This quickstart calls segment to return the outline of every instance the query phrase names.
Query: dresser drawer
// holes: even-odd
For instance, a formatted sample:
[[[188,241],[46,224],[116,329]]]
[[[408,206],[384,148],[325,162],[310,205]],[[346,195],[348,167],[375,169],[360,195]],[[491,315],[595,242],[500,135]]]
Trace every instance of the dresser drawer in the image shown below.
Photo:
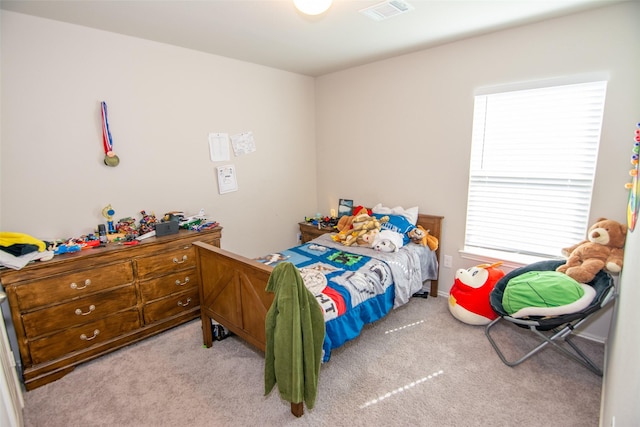
[[[178,234],[145,239],[133,247],[109,243],[103,247],[55,256],[52,260],[30,263],[20,270],[0,269],[0,282],[8,300],[18,348],[22,362],[22,375],[26,390],[32,390],[62,377],[82,363],[192,320],[199,316],[199,279],[197,275],[194,242],[201,241],[219,247],[222,228],[199,231],[179,230]]]
[[[193,310],[195,308],[199,307],[199,293],[198,289],[191,289],[189,291],[168,297],[145,305],[143,309],[144,321],[146,325],[185,312]]]
[[[131,262],[126,262],[118,264],[95,268],[88,270],[45,278],[35,282],[26,283],[17,285],[15,290],[21,312],[27,310],[57,302],[86,296],[95,292],[120,285],[128,284],[133,282],[133,271]]]
[[[23,314],[23,323],[27,337],[31,338],[97,320],[113,313],[137,306],[137,299],[134,285],[128,285],[123,287],[75,300],[55,306],[29,313]]]
[[[186,244],[177,249],[161,253],[156,255],[140,258],[136,260],[138,278],[141,280],[187,269],[195,268],[195,250],[191,244]]]
[[[92,322],[79,326],[67,329],[59,333],[35,340],[30,343],[32,364],[37,364],[58,358],[66,354],[86,349],[96,344],[99,344],[115,338],[127,332],[140,328],[139,316],[136,308],[132,310],[120,313]]]
[[[143,301],[146,302],[160,298],[177,292],[181,292],[188,289],[197,288],[199,281],[195,268],[171,274],[155,279],[144,281],[140,283],[140,289]]]

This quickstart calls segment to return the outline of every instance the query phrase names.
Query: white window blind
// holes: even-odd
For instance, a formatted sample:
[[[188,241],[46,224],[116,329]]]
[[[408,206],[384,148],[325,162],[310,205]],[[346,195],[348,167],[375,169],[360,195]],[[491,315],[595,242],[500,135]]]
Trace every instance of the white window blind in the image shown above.
[[[465,244],[467,248],[482,248],[521,254],[544,256],[559,256],[561,249],[582,241],[585,237],[588,224],[594,176],[599,145],[606,87],[606,81],[593,82],[480,95],[475,97]]]

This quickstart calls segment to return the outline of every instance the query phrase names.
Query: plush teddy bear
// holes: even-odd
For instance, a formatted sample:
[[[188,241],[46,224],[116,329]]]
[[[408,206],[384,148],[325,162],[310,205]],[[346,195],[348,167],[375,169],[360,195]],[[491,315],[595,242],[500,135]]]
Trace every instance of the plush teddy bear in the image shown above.
[[[627,225],[605,218],[601,218],[588,229],[587,240],[568,248],[562,250],[563,255],[568,256],[566,263],[560,266],[555,270],[566,274],[580,283],[589,283],[601,269],[605,269],[612,273],[620,273],[623,263],[623,251],[626,239]]]

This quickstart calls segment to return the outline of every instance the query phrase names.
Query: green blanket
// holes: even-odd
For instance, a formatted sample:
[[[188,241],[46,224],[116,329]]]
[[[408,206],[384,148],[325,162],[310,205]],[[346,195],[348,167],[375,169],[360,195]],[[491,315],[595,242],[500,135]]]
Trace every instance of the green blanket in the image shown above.
[[[282,262],[273,269],[265,291],[275,292],[275,299],[266,316],[265,386],[265,395],[270,393],[276,383],[282,398],[292,403],[304,402],[309,409],[313,408],[317,394],[317,388],[325,330],[324,316],[321,308],[313,294],[308,291],[298,270],[292,263]]]

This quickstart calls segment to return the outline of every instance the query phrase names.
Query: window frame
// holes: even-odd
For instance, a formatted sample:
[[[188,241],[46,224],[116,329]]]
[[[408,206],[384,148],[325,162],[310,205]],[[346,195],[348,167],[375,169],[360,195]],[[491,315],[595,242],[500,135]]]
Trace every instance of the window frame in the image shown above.
[[[602,74],[593,74],[579,77],[575,76],[571,77],[481,88],[474,95],[474,108],[471,153],[469,168],[469,181],[465,229],[463,257],[482,260],[513,260],[516,265],[529,263],[542,259],[557,258],[561,256],[561,249],[584,239],[588,227],[599,148],[601,141],[601,132],[605,106],[608,77]],[[591,84],[595,85],[597,90],[601,90],[601,103],[596,114],[597,128],[590,137],[596,139],[591,141],[590,156],[587,160],[588,170],[582,171],[582,176],[587,179],[583,185],[583,194],[579,195],[581,212],[573,212],[574,218],[571,232],[557,240],[565,242],[558,246],[555,254],[548,248],[540,250],[531,250],[531,245],[524,245],[525,251],[512,244],[499,248],[495,243],[487,244],[479,244],[480,235],[470,236],[474,234],[473,227],[481,222],[472,216],[477,215],[479,202],[473,200],[474,192],[480,187],[477,181],[481,175],[475,167],[479,157],[484,158],[487,153],[478,156],[478,144],[492,144],[485,142],[479,143],[479,132],[485,139],[486,117],[478,113],[478,102],[510,93],[517,98],[519,93],[523,94],[527,93],[569,89]],[[556,182],[553,186],[558,187],[563,179],[572,180],[571,174],[566,178],[557,173]],[[483,174],[495,178],[505,171],[487,171]],[[548,223],[550,218],[559,218],[559,213],[543,217]],[[479,121],[483,121],[483,128],[481,132],[478,126]],[[552,230],[556,233],[565,231]]]

